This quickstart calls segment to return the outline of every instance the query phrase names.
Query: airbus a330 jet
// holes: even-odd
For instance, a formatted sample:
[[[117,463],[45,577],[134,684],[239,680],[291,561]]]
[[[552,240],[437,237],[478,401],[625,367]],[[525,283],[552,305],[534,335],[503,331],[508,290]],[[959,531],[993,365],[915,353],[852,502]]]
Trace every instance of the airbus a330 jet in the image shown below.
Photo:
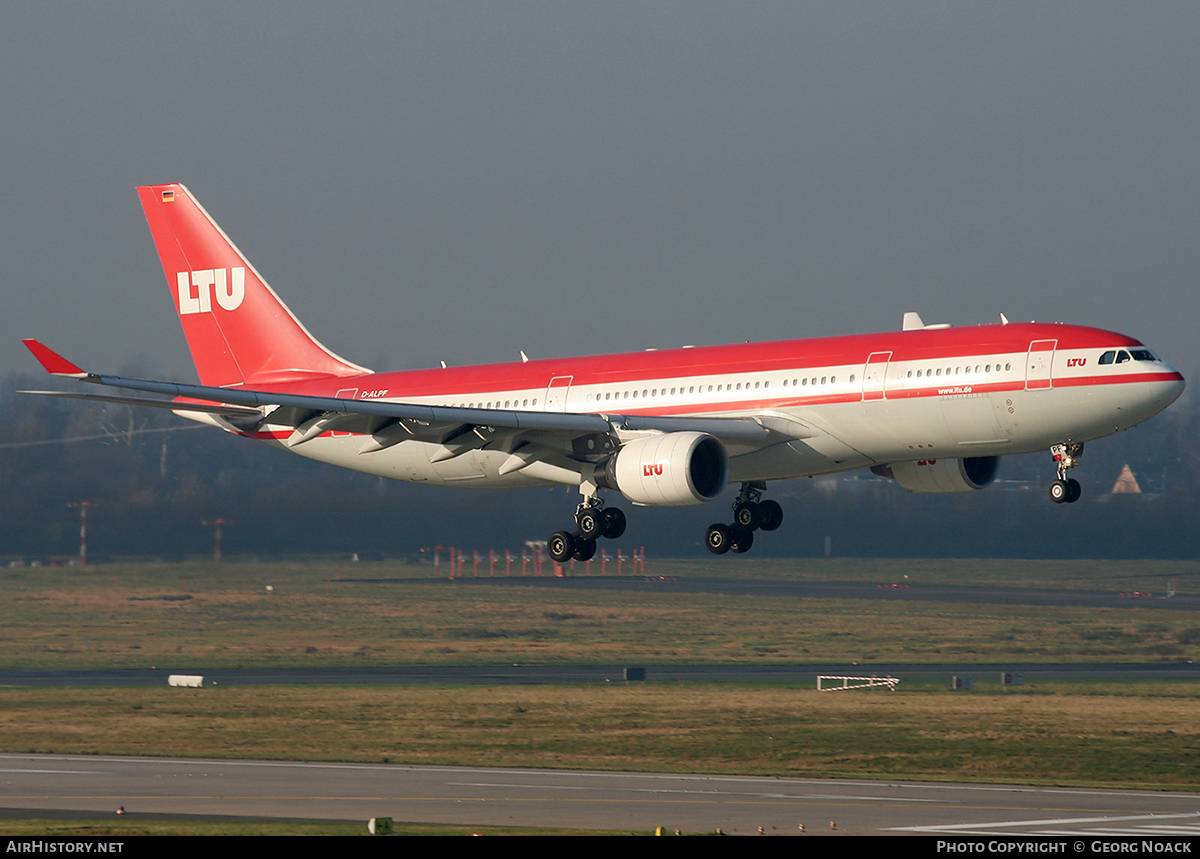
[[[622,509],[606,504],[605,493],[618,493],[635,505],[689,505],[714,501],[731,483],[739,486],[729,522],[708,526],[705,545],[715,554],[749,551],[756,531],[778,529],[784,510],[765,495],[770,481],[868,468],[914,492],[971,492],[990,485],[1001,456],[1049,450],[1058,469],[1048,493],[1056,504],[1078,501],[1081,486],[1068,472],[1079,463],[1084,443],[1130,428],[1163,410],[1183,393],[1184,377],[1136,339],[1108,331],[1066,324],[1007,323],[958,328],[924,324],[916,313],[905,314],[902,330],[886,333],[539,360],[376,374],[331,352],[313,337],[183,185],[169,184],[140,187],[138,192],[199,377],[200,385],[117,377],[85,371],[35,340],[24,341],[49,373],[162,398],[80,392],[31,392],[170,409],[178,415],[330,464],[413,483],[471,489],[574,485],[581,495],[572,527],[551,534],[547,548],[554,561],[590,559],[599,539],[620,537],[627,524]]]

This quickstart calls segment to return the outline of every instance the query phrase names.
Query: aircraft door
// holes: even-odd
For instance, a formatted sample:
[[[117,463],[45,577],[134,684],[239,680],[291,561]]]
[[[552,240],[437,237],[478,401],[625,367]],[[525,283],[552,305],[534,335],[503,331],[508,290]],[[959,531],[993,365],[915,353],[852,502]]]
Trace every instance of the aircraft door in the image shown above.
[[[1041,340],[1031,342],[1027,358],[1026,383],[1026,390],[1040,390],[1052,388],[1052,370],[1054,353],[1058,340]]]
[[[358,388],[340,389],[335,396],[339,399],[355,399],[358,395]],[[332,431],[330,436],[337,437],[343,437],[353,435],[349,432]]]
[[[868,358],[864,369],[862,387],[862,397],[864,401],[885,399],[885,385],[887,368],[893,352],[873,352]]]
[[[546,393],[545,402],[545,411],[552,412],[565,412],[566,404],[569,388],[573,380],[573,376],[561,376],[550,379]]]

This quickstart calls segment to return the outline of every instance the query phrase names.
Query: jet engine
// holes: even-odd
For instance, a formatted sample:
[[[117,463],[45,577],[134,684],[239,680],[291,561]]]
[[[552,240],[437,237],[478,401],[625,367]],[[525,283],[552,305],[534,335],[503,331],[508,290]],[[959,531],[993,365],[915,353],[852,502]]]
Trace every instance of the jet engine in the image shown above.
[[[982,489],[991,484],[996,477],[1000,457],[984,457],[954,458],[895,462],[870,468],[873,473],[894,479],[908,491],[920,493],[943,493],[964,492]]]
[[[635,504],[654,506],[676,506],[702,503],[712,500],[725,488],[728,475],[728,455],[720,441],[711,435],[697,432],[675,432],[637,439],[623,445],[595,474],[599,486],[618,491]]]

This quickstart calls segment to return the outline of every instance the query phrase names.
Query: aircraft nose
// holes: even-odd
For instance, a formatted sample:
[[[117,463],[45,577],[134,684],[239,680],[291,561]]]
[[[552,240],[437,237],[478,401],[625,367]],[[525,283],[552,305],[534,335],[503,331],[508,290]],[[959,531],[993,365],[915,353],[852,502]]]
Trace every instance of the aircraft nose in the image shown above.
[[[1186,386],[1186,382],[1183,376],[1176,371],[1174,379],[1168,383],[1167,394],[1168,398],[1166,404],[1168,405],[1180,397],[1184,391]]]
[[[1184,376],[1169,365],[1165,365],[1167,372],[1161,380],[1157,380],[1151,383],[1148,391],[1151,401],[1150,405],[1154,413],[1158,413],[1170,405],[1181,396],[1186,386]]]

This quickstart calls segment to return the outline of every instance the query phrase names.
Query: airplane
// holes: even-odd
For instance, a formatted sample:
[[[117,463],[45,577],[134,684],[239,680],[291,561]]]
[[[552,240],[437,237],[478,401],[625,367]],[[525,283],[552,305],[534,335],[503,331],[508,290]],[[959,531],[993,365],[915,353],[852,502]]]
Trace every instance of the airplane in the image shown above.
[[[953,328],[906,312],[900,332],[644,351],[635,353],[532,360],[488,365],[377,373],[340,357],[315,340],[183,184],[162,184],[137,189],[201,384],[125,378],[85,371],[34,339],[23,341],[50,374],[165,398],[65,391],[26,392],[169,409],[183,417],[340,467],[419,484],[471,488],[574,486],[581,492],[573,527],[553,532],[546,545],[555,562],[591,559],[599,539],[620,537],[627,526],[623,510],[606,504],[603,492],[618,493],[635,506],[677,506],[712,502],[731,484],[739,484],[730,522],[709,525],[704,543],[715,554],[748,552],[756,531],[774,531],[784,521],[781,504],[764,496],[769,482],[867,468],[912,492],[949,493],[982,490],[995,480],[1000,457],[1049,449],[1057,469],[1048,491],[1054,503],[1074,503],[1082,492],[1068,471],[1079,464],[1085,443],[1133,427],[1167,408],[1184,391],[1185,378],[1136,339],[1109,331],[1058,323],[1008,323]]]

